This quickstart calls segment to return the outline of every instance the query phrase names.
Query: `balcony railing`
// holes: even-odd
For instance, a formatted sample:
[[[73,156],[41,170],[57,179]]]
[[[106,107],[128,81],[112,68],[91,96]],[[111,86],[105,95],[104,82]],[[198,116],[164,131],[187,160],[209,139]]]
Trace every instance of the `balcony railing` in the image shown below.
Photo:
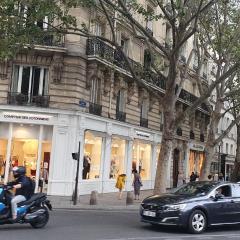
[[[30,106],[45,107],[49,107],[50,96],[47,95],[43,96],[31,96],[25,95],[21,93],[11,92],[9,92],[8,95],[8,104],[13,105],[20,105],[24,106],[28,105]]]
[[[148,119],[146,119],[141,117],[140,120],[140,126],[143,127],[148,128]]]
[[[98,104],[94,103],[91,103],[90,101],[89,106],[89,113],[96,115],[101,116],[102,112],[102,106]]]
[[[90,57],[98,57],[123,69],[129,72],[129,68],[125,60],[121,51],[118,51],[111,46],[100,40],[96,38],[91,38],[87,40],[87,49],[86,54]],[[162,74],[158,74],[150,69],[144,69],[142,65],[129,58],[130,65],[131,65],[134,69],[139,70],[138,72],[141,78],[145,80],[147,83],[160,88],[163,90],[167,89],[166,88],[166,77]],[[183,89],[180,94],[179,98],[185,101],[190,104],[191,104],[197,100],[198,98],[194,95],[190,93]],[[208,107],[204,103],[200,106],[203,110],[208,111]]]
[[[126,113],[125,112],[117,111],[116,114],[116,120],[118,120],[124,122],[126,121]]]
[[[39,39],[33,39],[32,44],[45,46],[58,47],[64,47],[64,36],[58,35],[60,36],[56,36],[52,34],[46,34],[46,35]]]

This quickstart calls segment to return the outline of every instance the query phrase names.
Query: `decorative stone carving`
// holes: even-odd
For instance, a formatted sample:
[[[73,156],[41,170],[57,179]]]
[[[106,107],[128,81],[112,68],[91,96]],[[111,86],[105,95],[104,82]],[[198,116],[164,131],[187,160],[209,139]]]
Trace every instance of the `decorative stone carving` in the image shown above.
[[[60,83],[61,81],[63,69],[64,66],[63,61],[64,58],[62,54],[55,54],[53,57],[52,63],[53,77],[53,82],[56,83]]]
[[[133,82],[129,82],[128,84],[127,99],[127,103],[129,104],[130,103],[132,98],[135,93],[135,83]]]
[[[144,100],[148,98],[149,96],[149,95],[146,89],[142,88],[139,87],[138,90],[138,103],[139,107],[140,107],[143,101]]]
[[[88,89],[90,89],[92,84],[91,83],[93,78],[95,78],[102,79],[103,75],[103,73],[100,68],[99,64],[95,62],[96,63],[92,63],[88,64],[87,72],[86,87]]]
[[[4,60],[0,61],[0,79],[6,79],[7,78],[8,66],[8,61],[7,60]]]

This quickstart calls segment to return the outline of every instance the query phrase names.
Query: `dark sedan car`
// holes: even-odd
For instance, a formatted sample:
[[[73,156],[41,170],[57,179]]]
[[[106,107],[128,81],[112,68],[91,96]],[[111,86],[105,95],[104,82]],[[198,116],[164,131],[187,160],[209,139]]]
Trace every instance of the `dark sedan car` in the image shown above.
[[[184,185],[177,189],[173,193],[151,196],[143,200],[140,209],[141,221],[155,225],[175,225],[187,228],[192,233],[202,233],[208,226],[230,224],[240,224],[240,183],[216,182],[203,182],[192,182]]]

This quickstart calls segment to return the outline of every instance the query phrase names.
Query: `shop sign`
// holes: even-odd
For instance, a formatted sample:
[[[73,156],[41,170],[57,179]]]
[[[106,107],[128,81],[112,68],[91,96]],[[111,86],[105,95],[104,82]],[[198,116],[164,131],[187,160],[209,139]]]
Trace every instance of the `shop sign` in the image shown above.
[[[79,105],[80,107],[85,108],[87,107],[87,102],[85,100],[81,99],[80,98]]]
[[[143,138],[148,139],[150,138],[151,134],[144,132],[140,131],[136,131],[136,136],[139,137]]]
[[[192,143],[190,144],[190,148],[191,150],[200,151],[204,151],[204,146],[198,144]]]
[[[23,120],[40,121],[49,122],[52,117],[53,116],[47,115],[37,114],[23,113],[7,112],[3,112],[3,117],[4,119],[13,120]]]

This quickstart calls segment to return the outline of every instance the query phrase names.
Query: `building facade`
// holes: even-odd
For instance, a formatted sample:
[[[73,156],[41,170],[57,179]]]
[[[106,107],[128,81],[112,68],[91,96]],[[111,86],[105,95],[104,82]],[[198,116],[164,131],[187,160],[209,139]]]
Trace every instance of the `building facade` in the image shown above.
[[[149,189],[153,187],[158,156],[161,145],[162,115],[161,101],[150,95],[147,90],[139,87],[133,79],[123,58],[113,47],[95,38],[88,39],[73,35],[68,35],[57,41],[51,35],[47,41],[35,47],[34,52],[23,51],[17,55],[15,59],[7,62],[1,62],[0,71],[0,161],[1,171],[6,182],[11,176],[10,168],[17,165],[26,165],[28,175],[35,177],[38,183],[39,178],[44,178],[45,188],[48,194],[69,196],[73,193],[76,168],[76,163],[72,158],[72,153],[77,151],[80,143],[80,171],[79,194],[87,194],[94,190],[101,192],[109,192],[116,191],[115,186],[117,175],[123,173],[127,175],[126,190],[132,190],[132,170],[136,169],[141,172],[141,176],[143,180],[143,189]],[[202,161],[204,157],[204,145],[209,117],[206,106],[202,104],[193,115],[188,117],[181,126],[177,128],[171,163],[168,167],[168,187],[176,187],[183,178],[188,180],[191,172],[200,172]],[[131,63],[144,69],[148,63],[146,46],[134,39],[133,34],[126,25],[121,22],[116,22],[116,31],[119,39],[119,43],[127,54]],[[103,35],[110,38],[109,27],[101,12],[96,9],[88,10],[81,8],[71,10],[79,22],[87,22],[89,28],[95,35]],[[181,111],[197,99],[198,95],[195,79],[194,61],[191,65],[189,76],[180,95],[176,108]],[[167,39],[167,26],[161,22],[141,21],[161,43]],[[165,87],[164,74],[159,76],[152,70],[150,74],[144,76],[149,85],[163,95]],[[190,52],[191,44],[181,55],[183,65]],[[203,81],[208,78],[208,70],[202,72]],[[155,9],[150,0],[145,7]]]

